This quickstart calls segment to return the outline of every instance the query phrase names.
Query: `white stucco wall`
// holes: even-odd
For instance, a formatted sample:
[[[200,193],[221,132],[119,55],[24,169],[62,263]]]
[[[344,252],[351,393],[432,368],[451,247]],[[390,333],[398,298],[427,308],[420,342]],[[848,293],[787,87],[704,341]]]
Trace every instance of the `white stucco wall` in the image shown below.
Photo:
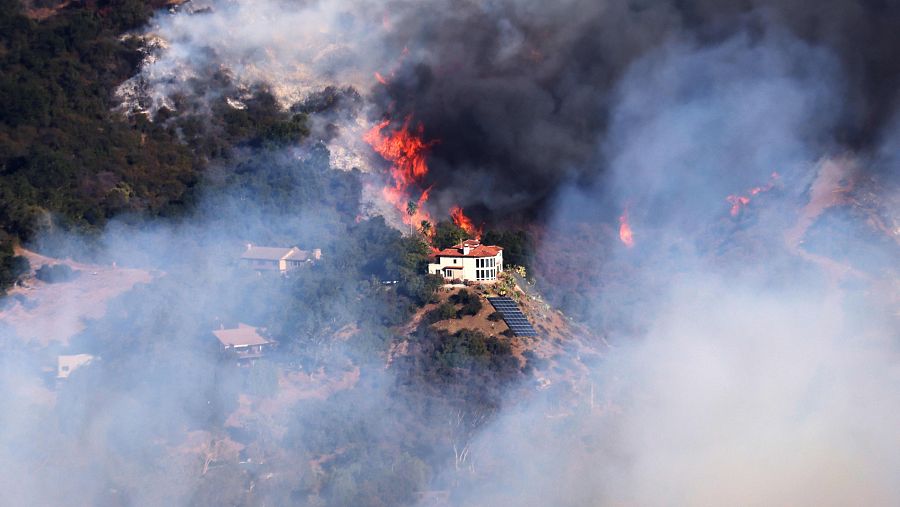
[[[438,262],[429,264],[428,267],[428,273],[441,275],[451,279],[458,278],[462,280],[483,281],[487,282],[495,280],[497,275],[503,270],[503,261],[502,250],[494,257],[454,257],[442,256],[438,258]],[[479,270],[487,271],[491,270],[493,275],[493,279],[483,280],[479,280],[477,275]],[[478,261],[483,259],[487,260],[485,268],[478,268]],[[462,269],[451,269],[449,276],[445,275],[444,268],[457,268],[462,267]],[[490,260],[493,260],[493,266],[490,266]]]

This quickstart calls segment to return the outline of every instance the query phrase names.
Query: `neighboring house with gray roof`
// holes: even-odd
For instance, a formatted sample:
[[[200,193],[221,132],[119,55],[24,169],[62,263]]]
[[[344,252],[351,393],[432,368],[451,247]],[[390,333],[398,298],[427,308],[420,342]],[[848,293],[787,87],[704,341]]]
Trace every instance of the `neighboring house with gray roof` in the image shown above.
[[[301,250],[296,247],[285,248],[281,247],[266,247],[249,244],[240,258],[240,262],[245,267],[259,271],[278,271],[283,274],[320,259],[322,250],[316,249],[309,251]]]

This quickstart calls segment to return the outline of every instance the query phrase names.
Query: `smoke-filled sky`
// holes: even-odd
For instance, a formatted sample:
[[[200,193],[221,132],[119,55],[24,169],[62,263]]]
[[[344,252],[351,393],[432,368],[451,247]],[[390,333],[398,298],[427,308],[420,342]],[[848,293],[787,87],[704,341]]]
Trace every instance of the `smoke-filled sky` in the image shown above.
[[[900,442],[895,430],[900,412],[900,344],[897,323],[897,231],[873,232],[873,216],[849,218],[867,205],[850,210],[840,205],[844,187],[860,174],[859,163],[848,157],[827,158],[826,140],[842,119],[842,94],[848,85],[833,54],[802,41],[779,29],[761,34],[740,33],[717,44],[676,43],[652,52],[631,65],[615,89],[608,130],[601,148],[609,168],[602,181],[589,187],[569,186],[555,200],[550,228],[559,231],[543,247],[553,259],[574,223],[602,214],[607,207],[630,207],[636,245],[609,247],[604,240],[578,245],[601,254],[578,256],[595,287],[586,285],[588,318],[607,330],[614,348],[594,367],[590,383],[578,385],[581,396],[593,408],[566,417],[553,395],[510,411],[482,434],[476,448],[487,480],[466,497],[466,505],[892,505],[900,501],[896,475]],[[776,168],[781,176],[773,188],[758,194],[733,218],[724,197],[765,182]],[[875,193],[889,216],[898,189],[885,183],[854,194]],[[873,151],[885,154],[893,149],[879,144]]]
[[[175,91],[184,91],[187,80],[223,66],[241,83],[268,82],[287,106],[326,84],[352,85],[368,98],[363,120],[412,118],[423,125],[427,138],[440,140],[429,157],[434,208],[442,211],[457,203],[484,219],[521,221],[515,217],[536,218],[559,184],[586,184],[609,170],[609,161],[598,154],[597,145],[607,139],[616,99],[612,91],[636,63],[665,47],[717,47],[738,34],[751,40],[780,32],[784,54],[773,57],[784,74],[806,73],[814,100],[826,86],[834,102],[821,105],[829,125],[820,141],[827,147],[867,150],[875,147],[894,115],[899,67],[891,52],[899,39],[895,29],[900,9],[890,2],[726,1],[651,2],[647,1],[583,1],[544,2],[512,1],[198,2],[190,4],[175,15],[160,13],[151,29],[169,44],[142,73],[157,100]],[[797,44],[811,45],[812,61],[791,58]],[[386,77],[387,86],[375,81],[375,71]],[[350,145],[354,139],[343,138],[339,144]],[[750,96],[745,109],[755,108]],[[827,76],[828,84],[814,81]]]

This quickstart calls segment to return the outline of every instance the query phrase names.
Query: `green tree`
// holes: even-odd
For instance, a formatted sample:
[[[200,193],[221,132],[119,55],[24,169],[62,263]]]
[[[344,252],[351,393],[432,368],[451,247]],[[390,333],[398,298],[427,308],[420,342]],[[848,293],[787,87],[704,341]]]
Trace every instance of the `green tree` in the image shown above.
[[[29,261],[24,257],[15,255],[11,238],[0,239],[0,296],[5,295],[6,289],[13,285],[20,276],[28,272],[30,269]]]
[[[422,220],[420,224],[420,231],[423,236],[427,237],[429,236],[431,232],[433,227],[431,223],[427,220]]]
[[[485,232],[482,238],[482,243],[490,245],[498,245],[504,247],[504,262],[508,265],[530,266],[531,260],[533,253],[533,246],[530,238],[525,231],[504,231],[490,230]]]
[[[435,232],[432,243],[436,248],[441,249],[449,248],[463,241],[468,236],[465,230],[451,222],[444,221],[438,223]]]
[[[418,210],[418,204],[414,201],[410,200],[407,204],[406,210],[407,214],[410,218],[410,235],[413,231],[413,218]]]

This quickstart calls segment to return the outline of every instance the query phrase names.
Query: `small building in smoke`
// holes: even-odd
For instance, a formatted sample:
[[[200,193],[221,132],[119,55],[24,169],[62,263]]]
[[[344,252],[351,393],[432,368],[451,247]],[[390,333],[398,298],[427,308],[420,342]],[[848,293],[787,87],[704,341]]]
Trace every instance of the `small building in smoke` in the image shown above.
[[[90,354],[76,354],[72,355],[59,355],[57,358],[57,380],[65,380],[76,370],[89,364],[94,360],[94,356]]]
[[[222,354],[229,359],[235,359],[240,363],[250,363],[262,357],[275,346],[276,342],[263,337],[255,327],[240,323],[237,328],[216,330],[212,331],[219,343]]]
[[[482,282],[494,282],[503,270],[503,248],[495,245],[482,245],[478,239],[465,241],[450,248],[442,250],[434,254],[434,262],[428,265],[428,273],[442,276],[445,280],[454,280]]]
[[[281,247],[265,247],[248,244],[240,258],[241,266],[258,271],[277,271],[284,274],[319,260],[322,254],[320,248],[309,251],[302,250],[296,247],[285,248]]]

